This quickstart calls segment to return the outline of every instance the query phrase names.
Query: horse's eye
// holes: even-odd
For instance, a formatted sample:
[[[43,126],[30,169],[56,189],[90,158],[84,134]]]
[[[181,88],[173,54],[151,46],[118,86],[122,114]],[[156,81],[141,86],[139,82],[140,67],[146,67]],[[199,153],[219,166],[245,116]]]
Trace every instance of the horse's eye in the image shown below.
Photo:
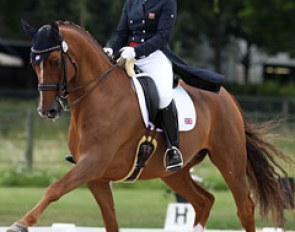
[[[50,64],[52,68],[56,68],[59,67],[60,63],[61,65],[61,61],[59,58],[58,60],[54,60],[50,61]]]

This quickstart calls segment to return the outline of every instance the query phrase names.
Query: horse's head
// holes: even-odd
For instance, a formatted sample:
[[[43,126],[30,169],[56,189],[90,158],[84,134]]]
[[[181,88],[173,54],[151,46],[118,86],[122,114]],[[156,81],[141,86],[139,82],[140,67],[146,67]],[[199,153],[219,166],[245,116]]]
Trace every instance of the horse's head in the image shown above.
[[[37,30],[26,22],[22,21],[23,28],[27,34],[31,36],[32,40],[31,57],[31,62],[34,70],[38,78],[38,88],[40,95],[38,107],[38,112],[41,117],[53,119],[57,118],[60,114],[62,109],[62,100],[67,97],[67,85],[69,81],[74,75],[75,72],[67,70],[71,67],[67,67],[67,58],[69,55],[67,54],[68,46],[59,31],[59,28],[56,22],[52,22],[50,25],[46,25]]]

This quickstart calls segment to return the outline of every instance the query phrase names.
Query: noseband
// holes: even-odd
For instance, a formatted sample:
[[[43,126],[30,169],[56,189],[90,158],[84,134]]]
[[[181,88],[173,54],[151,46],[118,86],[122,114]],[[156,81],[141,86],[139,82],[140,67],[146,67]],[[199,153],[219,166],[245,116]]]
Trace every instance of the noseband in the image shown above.
[[[77,73],[77,66],[75,62],[71,56],[68,52],[68,46],[66,42],[62,41],[60,46],[57,46],[43,50],[36,50],[32,48],[31,51],[34,53],[39,54],[51,52],[56,50],[60,50],[61,54],[61,60],[63,68],[63,76],[62,73],[59,77],[59,82],[55,84],[43,83],[38,83],[38,91],[58,91],[58,95],[56,99],[65,112],[69,110],[92,92],[93,92],[95,88],[103,82],[109,74],[113,71],[117,64],[112,65],[111,67],[100,75],[89,81],[85,83],[80,86],[70,89],[69,90],[68,83],[68,68],[66,60],[66,57],[68,57],[75,69],[75,73]],[[68,98],[69,94],[79,91],[83,89],[88,86],[96,81],[96,84],[90,89],[72,102],[68,104]]]

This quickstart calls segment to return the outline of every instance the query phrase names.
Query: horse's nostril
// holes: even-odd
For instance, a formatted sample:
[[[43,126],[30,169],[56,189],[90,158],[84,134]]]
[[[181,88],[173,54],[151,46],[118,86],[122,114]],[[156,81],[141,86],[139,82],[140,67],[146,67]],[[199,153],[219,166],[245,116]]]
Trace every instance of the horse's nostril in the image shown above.
[[[54,118],[58,115],[58,111],[55,109],[50,109],[48,112],[48,117],[50,118]]]
[[[55,114],[57,111],[58,110],[52,109],[48,111],[50,114]]]

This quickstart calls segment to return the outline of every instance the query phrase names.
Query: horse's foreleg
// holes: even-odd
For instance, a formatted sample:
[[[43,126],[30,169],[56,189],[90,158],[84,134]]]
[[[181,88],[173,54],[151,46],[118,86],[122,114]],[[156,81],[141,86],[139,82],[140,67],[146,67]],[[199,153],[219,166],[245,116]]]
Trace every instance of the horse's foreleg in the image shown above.
[[[170,176],[161,179],[166,183],[166,184],[176,192],[183,196],[185,199],[191,203],[196,213],[195,218],[194,227],[194,231],[199,232],[203,232],[208,218],[209,216],[210,210],[214,202],[214,196],[196,184],[191,177],[188,169],[186,168]]]
[[[21,219],[7,230],[7,232],[22,232],[27,231],[27,227],[34,225],[38,220],[39,217],[49,204],[57,200],[65,194],[78,187],[88,182],[93,179],[96,173],[94,171],[98,170],[90,167],[94,166],[92,163],[87,161],[87,159],[85,159],[77,165],[72,168],[63,178],[49,186],[45,192],[43,196],[36,206],[31,210]]]
[[[87,184],[88,188],[89,188],[101,209],[102,215],[106,229],[107,232],[117,232],[119,231],[118,224],[115,212],[113,198],[111,189],[110,182],[103,182],[96,180],[98,181],[91,181]]]

